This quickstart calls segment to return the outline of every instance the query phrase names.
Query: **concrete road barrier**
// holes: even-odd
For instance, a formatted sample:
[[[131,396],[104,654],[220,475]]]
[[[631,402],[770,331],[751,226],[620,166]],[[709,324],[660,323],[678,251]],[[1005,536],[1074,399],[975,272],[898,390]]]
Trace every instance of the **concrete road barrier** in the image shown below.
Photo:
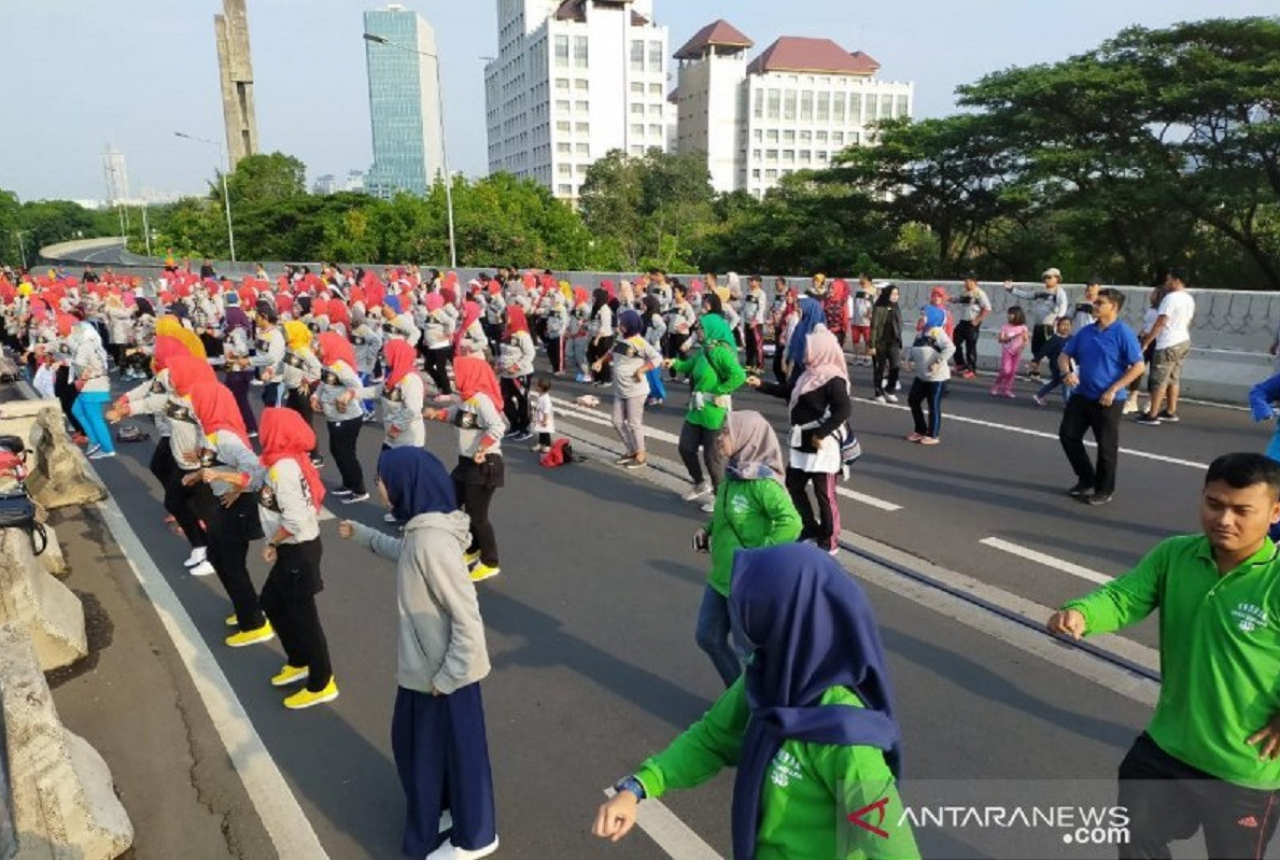
[[[17,845],[12,857],[23,860],[110,860],[123,854],[133,844],[133,830],[129,817],[116,795],[109,767],[92,746],[63,727],[57,714],[50,690],[29,640],[20,627],[4,623],[0,627],[0,695],[9,780],[5,788]]]
[[[47,510],[92,503],[106,499],[106,488],[89,473],[84,455],[71,441],[65,430],[64,419],[60,408],[49,406],[39,411],[30,432],[33,455],[27,486],[35,500]]]
[[[43,552],[38,556],[39,562],[46,572],[60,579],[65,579],[69,572],[69,566],[54,528],[47,523],[43,523],[46,542]]]
[[[0,529],[0,621],[14,626],[28,634],[42,670],[48,671],[70,665],[87,656],[88,648],[83,607],[80,601],[63,583],[56,579],[33,556],[30,534],[23,529]]]

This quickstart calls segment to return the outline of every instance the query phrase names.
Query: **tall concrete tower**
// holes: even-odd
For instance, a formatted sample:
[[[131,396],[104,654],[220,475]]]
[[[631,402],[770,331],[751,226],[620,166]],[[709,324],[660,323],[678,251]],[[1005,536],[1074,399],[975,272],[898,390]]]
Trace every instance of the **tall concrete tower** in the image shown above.
[[[215,17],[215,31],[219,63],[228,153],[231,170],[243,157],[258,153],[258,137],[253,92],[253,76],[246,5],[246,0],[223,0],[224,13]]]
[[[125,156],[113,146],[108,145],[103,155],[103,162],[104,176],[107,193],[107,204],[112,207],[130,198],[129,184]]]

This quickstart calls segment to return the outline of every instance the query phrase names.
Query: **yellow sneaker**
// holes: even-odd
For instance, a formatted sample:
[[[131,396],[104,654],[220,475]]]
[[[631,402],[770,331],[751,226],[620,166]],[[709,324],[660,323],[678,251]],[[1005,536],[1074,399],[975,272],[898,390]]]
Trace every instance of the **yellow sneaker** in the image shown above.
[[[500,571],[500,567],[495,566],[491,567],[479,562],[471,571],[470,575],[473,582],[479,582],[499,575]]]
[[[324,689],[314,692],[304,689],[292,694],[284,700],[284,707],[293,710],[305,709],[320,704],[335,700],[339,696],[339,691],[335,681],[332,677]]]
[[[290,665],[285,665],[279,673],[272,677],[271,682],[274,687],[284,687],[305,680],[309,677],[309,667],[297,667]]]
[[[231,636],[225,640],[228,646],[237,648],[272,640],[276,636],[269,622],[264,621],[263,626],[255,630],[242,631]]]
[[[474,565],[478,563],[481,555],[479,551],[464,553],[464,561],[469,566]]]
[[[230,627],[238,627],[238,616],[233,613],[225,618],[224,622],[225,626]]]

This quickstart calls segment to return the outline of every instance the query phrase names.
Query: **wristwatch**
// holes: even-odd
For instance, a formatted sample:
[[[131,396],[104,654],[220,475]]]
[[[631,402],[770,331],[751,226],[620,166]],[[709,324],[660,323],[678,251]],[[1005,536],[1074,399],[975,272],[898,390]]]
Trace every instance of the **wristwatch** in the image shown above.
[[[624,791],[629,791],[640,801],[645,800],[647,795],[642,783],[634,776],[627,776],[617,782],[614,787],[615,793],[620,793]]]

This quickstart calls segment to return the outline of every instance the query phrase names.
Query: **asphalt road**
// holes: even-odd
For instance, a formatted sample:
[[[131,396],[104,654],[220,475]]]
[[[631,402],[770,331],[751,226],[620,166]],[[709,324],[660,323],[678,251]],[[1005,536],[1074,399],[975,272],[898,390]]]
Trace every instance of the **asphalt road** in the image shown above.
[[[667,857],[644,832],[615,847],[596,844],[587,832],[604,789],[698,716],[720,691],[717,676],[692,639],[705,562],[687,548],[701,514],[643,478],[596,461],[548,472],[526,451],[508,446],[508,486],[498,492],[493,509],[503,556],[503,575],[479,586],[495,672],[484,684],[504,857]],[[1185,404],[1180,426],[1123,428],[1122,446],[1178,462],[1122,454],[1119,492],[1113,505],[1090,510],[1061,495],[1073,481],[1055,439],[1058,408],[1038,409],[1026,398],[993,403],[982,385],[961,382],[945,403],[949,412],[987,424],[947,421],[942,445],[928,450],[902,441],[911,421],[903,410],[860,401],[854,413],[866,453],[847,489],[881,500],[881,507],[842,498],[844,527],[1047,606],[1092,587],[1084,578],[979,543],[992,536],[1105,575],[1120,573],[1161,537],[1194,528],[1200,464],[1227,450],[1259,450],[1266,437],[1243,413]],[[290,714],[267,682],[283,660],[277,644],[234,651],[222,645],[227,602],[213,579],[191,579],[182,570],[187,548],[163,523],[159,492],[146,467],[152,445],[121,446],[122,457],[96,464],[135,531],[179,593],[332,858],[397,857],[403,803],[390,757],[389,730],[395,673],[395,602],[392,566],[336,539],[335,520],[324,523],[326,591],[319,597],[342,694],[334,705]],[[983,621],[923,605],[905,582],[901,587],[868,586],[888,648],[904,733],[909,778],[1076,778],[1108,781],[1150,709],[1114,684],[1099,683],[985,631]],[[700,789],[667,797],[670,809],[721,855],[728,856],[731,778],[723,775]],[[659,432],[678,434],[684,390],[675,386],[668,407],[652,411],[649,422]],[[751,392],[735,396],[735,409],[761,409],[782,428],[786,404]],[[428,446],[449,463],[456,457],[451,429],[431,426]],[[359,443],[367,470],[376,462],[381,427],[368,424]],[[369,503],[347,507],[333,503],[340,515],[379,525],[382,512]],[[597,420],[564,413],[561,423],[609,436]],[[957,856],[962,847],[925,838],[933,856]],[[557,380],[556,396],[571,398],[587,389]],[[675,460],[672,444],[655,439],[652,453]],[[855,385],[867,394],[866,370],[855,368]],[[1131,635],[1154,645],[1150,624]],[[267,566],[255,558],[251,566],[260,584]]]

